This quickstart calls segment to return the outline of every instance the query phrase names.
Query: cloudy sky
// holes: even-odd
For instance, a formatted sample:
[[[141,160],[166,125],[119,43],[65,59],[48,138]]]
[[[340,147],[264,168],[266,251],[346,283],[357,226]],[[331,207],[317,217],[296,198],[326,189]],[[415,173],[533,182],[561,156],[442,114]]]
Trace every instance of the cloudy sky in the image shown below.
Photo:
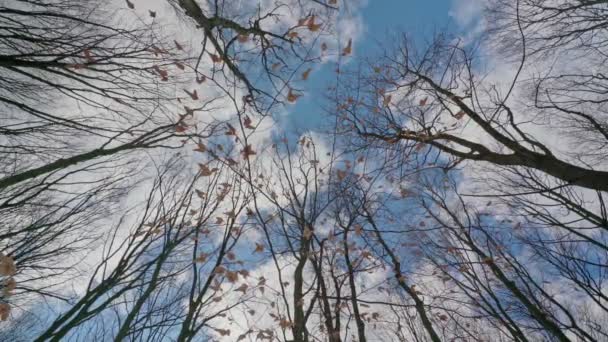
[[[429,38],[433,33],[446,29],[466,33],[474,24],[479,1],[474,0],[366,0],[357,8],[345,11],[342,18],[347,20],[349,26],[357,26],[348,30],[343,35],[354,33],[356,37],[353,52],[354,56],[373,56],[373,51],[387,45],[386,37],[401,32],[407,32],[417,39]],[[289,109],[289,114],[282,123],[287,130],[297,129],[299,131],[316,128],[323,116],[320,99],[335,79],[334,71],[336,66],[332,63],[326,63],[312,74],[310,78],[311,84],[304,97]],[[346,41],[349,37],[338,37]]]

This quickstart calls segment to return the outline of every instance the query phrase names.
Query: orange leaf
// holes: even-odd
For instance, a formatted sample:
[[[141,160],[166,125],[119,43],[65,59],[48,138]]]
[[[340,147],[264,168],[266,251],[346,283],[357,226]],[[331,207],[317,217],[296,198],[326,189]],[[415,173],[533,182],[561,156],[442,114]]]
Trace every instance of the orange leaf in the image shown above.
[[[307,80],[312,69],[310,68],[308,69],[302,73],[302,80]]]
[[[308,20],[306,25],[311,32],[315,32],[319,30],[321,26],[321,24],[316,24],[315,21],[315,17],[313,14]]]
[[[464,117],[465,113],[465,112],[461,110],[462,111],[460,111],[454,115],[456,119],[460,120],[461,119]]]
[[[255,243],[256,247],[254,251],[254,253],[256,253],[260,252],[260,253],[264,251],[264,246],[263,244]]]
[[[428,97],[424,97],[426,98],[420,100],[419,105],[421,106],[425,106],[428,100]]]
[[[293,103],[297,101],[297,99],[302,95],[298,95],[294,93],[292,89],[290,89],[288,94],[287,96],[287,100],[291,103]]]

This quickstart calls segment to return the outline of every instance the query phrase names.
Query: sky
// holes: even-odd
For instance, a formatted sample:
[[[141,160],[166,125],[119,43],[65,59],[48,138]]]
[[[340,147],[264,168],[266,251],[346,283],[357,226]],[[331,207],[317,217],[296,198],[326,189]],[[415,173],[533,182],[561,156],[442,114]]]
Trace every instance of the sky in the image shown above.
[[[370,57],[380,53],[381,44],[391,44],[386,38],[400,32],[407,32],[414,40],[423,41],[430,38],[433,33],[440,31],[445,31],[455,34],[474,32],[476,9],[482,0],[352,0],[366,2],[349,13],[357,20],[351,21],[357,24],[356,37],[345,36],[340,38],[342,46],[349,38],[353,38],[353,55],[342,60],[346,63],[352,63],[358,59]],[[324,119],[324,98],[327,88],[334,84],[336,63],[332,62],[317,65],[303,89],[305,95],[294,104],[288,104],[283,113],[279,114],[279,123],[285,131],[298,135],[306,131],[319,131]],[[252,279],[256,279],[260,275],[273,275],[275,268],[274,264],[270,262],[252,270]],[[243,250],[236,250],[248,256],[251,254],[251,244],[245,246]],[[385,281],[387,275],[378,273],[374,275],[377,281]],[[142,8],[145,17],[148,8]],[[254,0],[242,0],[246,3]],[[342,3],[350,0],[338,0]],[[195,161],[194,168],[198,170]],[[366,278],[367,283],[372,281]],[[409,217],[415,216],[410,213]]]
[[[453,13],[460,13],[455,6],[474,3],[479,0],[360,0],[366,2],[362,7],[352,11],[352,15],[357,17],[357,22],[362,26],[358,28],[360,33],[353,42],[353,54],[346,62],[354,61],[356,57],[373,57],[374,51],[391,33],[402,32],[408,32],[415,39],[423,39],[430,36],[434,32],[447,29],[452,30],[458,30],[462,26],[462,21],[455,17]],[[289,105],[280,123],[286,131],[293,132],[298,134],[308,130],[317,132],[323,121],[323,100],[326,89],[333,84],[335,63],[325,63],[313,71],[307,84],[305,95],[294,104]],[[141,5],[144,16],[148,8],[159,10],[161,6],[153,7],[150,2],[145,6]],[[347,41],[349,37],[340,37],[341,40]],[[261,269],[259,274],[264,274],[265,269]],[[140,0],[140,4],[145,3]]]
[[[384,40],[386,36],[396,32],[408,32],[415,39],[423,39],[442,29],[458,30],[463,20],[454,17],[455,14],[462,14],[459,8],[467,8],[477,0],[369,0],[353,14],[358,16],[362,26],[360,29],[362,33],[354,43],[353,56],[371,57],[370,48],[379,47],[380,42]],[[286,131],[298,133],[308,130],[315,130],[323,122],[323,98],[327,88],[333,84],[335,73],[335,63],[326,63],[311,74],[305,96],[288,109],[288,114],[279,121]]]

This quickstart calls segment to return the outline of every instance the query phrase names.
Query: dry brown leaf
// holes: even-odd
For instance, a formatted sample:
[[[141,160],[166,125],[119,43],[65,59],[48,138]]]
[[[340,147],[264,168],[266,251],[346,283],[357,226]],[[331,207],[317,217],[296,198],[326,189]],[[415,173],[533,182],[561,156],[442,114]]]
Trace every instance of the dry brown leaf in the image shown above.
[[[5,321],[7,320],[10,314],[11,308],[8,303],[0,303],[0,320]]]
[[[347,44],[345,48],[344,48],[342,52],[342,56],[347,56],[351,54],[352,52],[352,39],[353,38],[349,39]]]
[[[245,148],[244,147],[242,151],[241,149],[241,153],[243,157],[243,158],[247,159],[251,156],[256,154],[256,152],[252,149],[251,145],[246,145]]]
[[[250,117],[246,115],[244,118],[243,123],[244,127],[250,129],[254,129],[256,128],[252,125],[252,121]]]
[[[16,266],[14,260],[11,256],[7,256],[2,254],[1,256],[0,254],[0,275],[3,276],[11,276],[15,275],[16,271]]]
[[[386,95],[385,97],[384,95],[383,102],[383,106],[386,107],[390,104],[392,97],[391,95]]]
[[[313,233],[312,228],[311,230],[307,224],[304,228],[303,233],[303,235],[304,239],[308,240],[312,237]]]
[[[231,333],[232,332],[228,329],[222,329],[214,328],[215,331],[222,336],[229,336]]]
[[[225,274],[226,278],[229,282],[234,283],[238,281],[238,277],[239,277],[237,272],[231,271],[227,271]]]
[[[192,99],[193,100],[197,100],[199,99],[198,95],[197,90],[193,90],[192,92],[187,91],[189,90],[183,89],[185,93],[186,92]]]
[[[312,69],[313,68],[310,68],[308,69],[302,73],[302,80],[307,80]]]
[[[260,253],[264,251],[264,246],[263,244],[255,243],[256,246],[254,252],[255,253],[261,252]]]
[[[316,32],[320,29],[322,25],[320,24],[316,24],[315,21],[315,15],[312,15],[308,20],[306,25],[311,32]]]
[[[292,89],[290,89],[287,96],[287,100],[291,103],[293,103],[297,101],[297,99],[302,95],[298,95],[294,93]]]
[[[291,326],[292,324],[289,320],[285,319],[281,319],[279,323],[280,327],[284,329],[285,329]]]
[[[6,280],[4,285],[3,292],[5,296],[11,296],[16,287],[16,282],[14,278],[12,277],[11,277]]]
[[[204,263],[207,259],[209,255],[205,253],[201,253],[200,255],[196,257],[194,261],[197,263]]]
[[[222,62],[222,58],[219,56],[218,55],[209,53],[209,55],[213,63],[220,63]]]
[[[195,190],[195,191],[198,197],[202,199],[205,199],[206,197],[206,193],[200,190],[196,189]]]
[[[183,133],[183,132],[187,131],[188,127],[188,126],[183,123],[177,123],[175,127],[175,131],[179,133]]]
[[[237,40],[241,43],[247,43],[245,42],[249,41],[249,35],[247,34],[240,34],[239,36],[238,34]]]
[[[203,153],[207,151],[206,145],[201,141],[200,140],[197,144],[197,149],[196,147],[193,151],[199,152]]]
[[[211,175],[219,169],[216,168],[210,169],[207,165],[199,163],[200,174],[205,177],[211,176]]]
[[[233,291],[238,292],[243,292],[241,293],[245,294],[248,288],[248,285],[244,283],[242,284],[238,287],[238,288]]]
[[[84,52],[85,57],[88,63],[94,63],[95,61],[95,60],[92,56],[91,51],[89,49],[85,49]]]
[[[361,236],[363,233],[363,227],[361,225],[357,224],[354,226],[355,232],[355,234],[359,236]]]
[[[227,123],[228,129],[228,131],[226,131],[225,135],[230,136],[236,136],[236,130],[231,124]]]

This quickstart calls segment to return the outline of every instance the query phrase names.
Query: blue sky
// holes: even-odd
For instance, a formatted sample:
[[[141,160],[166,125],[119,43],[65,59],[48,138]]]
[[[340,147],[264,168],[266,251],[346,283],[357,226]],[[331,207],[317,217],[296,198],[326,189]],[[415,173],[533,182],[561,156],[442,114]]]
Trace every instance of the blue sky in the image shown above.
[[[434,32],[447,28],[454,29],[456,26],[449,14],[455,0],[368,0],[368,4],[358,11],[364,24],[363,33],[354,44],[353,56],[374,56],[373,48],[378,47],[381,42],[386,40],[387,34],[401,32],[406,32],[417,39],[423,39]],[[306,130],[317,130],[323,119],[323,113],[324,93],[328,86],[333,86],[335,63],[327,63],[311,74],[305,96],[299,100],[297,104],[288,109],[290,115],[280,120],[286,131],[299,134]]]

